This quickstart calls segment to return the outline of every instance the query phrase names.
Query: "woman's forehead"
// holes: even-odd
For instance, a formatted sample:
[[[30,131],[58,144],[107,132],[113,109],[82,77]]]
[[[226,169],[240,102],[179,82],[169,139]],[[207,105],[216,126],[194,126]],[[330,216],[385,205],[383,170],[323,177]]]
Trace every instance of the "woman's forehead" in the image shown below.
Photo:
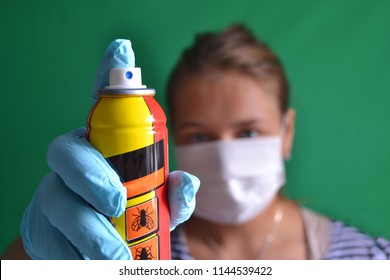
[[[264,119],[272,117],[278,117],[280,114],[278,109],[276,97],[271,93],[267,92],[267,87],[263,86],[252,78],[242,75],[225,74],[223,75],[209,77],[205,76],[196,76],[188,79],[178,87],[174,102],[175,113],[174,114],[175,121],[179,121],[185,119],[211,120],[223,118],[242,121],[249,119],[259,118]]]

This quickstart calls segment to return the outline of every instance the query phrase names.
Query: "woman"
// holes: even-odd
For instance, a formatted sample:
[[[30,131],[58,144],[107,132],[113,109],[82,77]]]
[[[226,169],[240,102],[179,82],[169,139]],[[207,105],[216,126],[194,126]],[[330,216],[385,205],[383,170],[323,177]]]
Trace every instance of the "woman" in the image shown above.
[[[288,84],[281,64],[278,59],[264,43],[256,40],[249,30],[242,26],[234,25],[219,33],[207,33],[197,37],[193,45],[185,51],[170,77],[168,88],[170,112],[175,139],[178,168],[189,172],[200,178],[201,186],[197,195],[197,204],[192,218],[173,233],[172,257],[178,259],[364,259],[389,259],[390,247],[385,239],[374,239],[340,222],[330,220],[309,210],[282,196],[279,191],[285,182],[283,160],[290,157],[294,135],[295,111],[288,108]]]
[[[196,208],[193,217],[173,231],[171,241],[172,259],[388,259],[390,254],[390,242],[380,238],[373,238],[337,221],[333,221],[304,208],[281,195],[279,191],[285,182],[284,160],[290,157],[294,135],[295,111],[288,108],[288,84],[281,65],[277,58],[265,44],[256,40],[247,28],[238,25],[234,25],[219,33],[208,33],[197,37],[194,45],[185,51],[170,78],[168,86],[169,107],[176,147],[177,167],[199,176],[202,184],[197,196]],[[86,206],[85,200],[107,215],[118,214],[122,211],[116,201],[124,195],[120,193],[121,184],[102,156],[85,140],[85,130],[75,130],[56,139],[49,148],[49,164],[55,171],[44,179],[24,216],[21,229],[24,246],[31,257],[45,259],[82,258],[131,258],[129,250],[104,217]],[[183,172],[174,172],[169,175],[171,222],[177,225],[186,220],[192,211],[194,204],[193,197],[199,183],[195,178]],[[120,46],[108,51],[97,79],[99,82],[111,65],[111,59],[120,57]],[[97,187],[105,193],[94,202]],[[112,191],[106,192],[107,188],[102,182],[112,182]],[[81,191],[82,201],[72,191]],[[105,206],[106,212],[98,206]],[[85,195],[90,189],[92,194]],[[97,89],[104,85],[99,83]]]

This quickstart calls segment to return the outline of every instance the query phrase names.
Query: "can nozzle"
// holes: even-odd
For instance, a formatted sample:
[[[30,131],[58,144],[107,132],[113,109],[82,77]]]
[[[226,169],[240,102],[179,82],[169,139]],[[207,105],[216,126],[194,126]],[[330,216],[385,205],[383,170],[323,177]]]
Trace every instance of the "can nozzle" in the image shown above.
[[[142,88],[146,88],[146,86],[142,85],[142,81],[141,68],[137,67],[133,67],[135,68],[114,68],[110,69],[109,76],[109,85],[104,88],[111,89],[126,89],[133,88],[131,89]]]

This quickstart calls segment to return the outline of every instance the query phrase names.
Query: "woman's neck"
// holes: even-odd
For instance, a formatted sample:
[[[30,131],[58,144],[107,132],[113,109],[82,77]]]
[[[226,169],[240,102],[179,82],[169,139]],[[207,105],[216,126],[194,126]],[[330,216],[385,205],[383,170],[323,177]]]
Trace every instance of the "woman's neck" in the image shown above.
[[[185,225],[185,229],[191,254],[197,259],[254,259],[263,257],[271,247],[273,242],[278,242],[278,236],[285,218],[282,217],[286,207],[289,208],[289,202],[281,197],[277,196],[267,208],[266,210],[253,219],[246,223],[239,225],[223,225],[215,223],[195,217],[191,218]]]

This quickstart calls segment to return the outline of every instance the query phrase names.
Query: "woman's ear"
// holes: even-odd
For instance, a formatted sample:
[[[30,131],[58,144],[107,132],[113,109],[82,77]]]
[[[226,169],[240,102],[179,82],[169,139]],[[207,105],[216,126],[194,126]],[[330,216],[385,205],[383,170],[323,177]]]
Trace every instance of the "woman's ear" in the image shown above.
[[[283,157],[286,161],[291,159],[291,154],[292,150],[295,131],[295,118],[296,114],[294,109],[288,109],[284,117],[285,118],[284,120],[283,139],[282,149]]]

